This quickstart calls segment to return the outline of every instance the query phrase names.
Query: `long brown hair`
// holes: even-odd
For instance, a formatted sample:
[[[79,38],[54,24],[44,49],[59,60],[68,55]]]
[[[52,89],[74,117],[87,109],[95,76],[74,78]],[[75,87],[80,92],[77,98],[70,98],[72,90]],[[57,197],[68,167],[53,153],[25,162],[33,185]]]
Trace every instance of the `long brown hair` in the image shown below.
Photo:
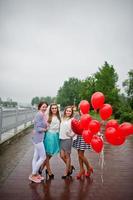
[[[58,106],[56,103],[51,103],[49,109],[48,119],[48,123],[51,123],[53,115],[52,112],[52,106],[56,106],[57,107],[57,111],[56,115],[60,122],[61,120]]]
[[[63,120],[65,117],[66,119],[66,111],[69,107],[70,108],[72,112],[70,118],[74,117],[73,116],[73,107],[71,106],[66,106],[64,110]]]

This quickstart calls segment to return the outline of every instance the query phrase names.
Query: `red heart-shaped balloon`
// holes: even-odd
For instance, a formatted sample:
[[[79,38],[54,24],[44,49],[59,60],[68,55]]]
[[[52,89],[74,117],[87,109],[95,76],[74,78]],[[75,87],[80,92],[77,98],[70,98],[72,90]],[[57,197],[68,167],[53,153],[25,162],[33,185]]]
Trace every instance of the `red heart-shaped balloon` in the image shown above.
[[[80,121],[74,118],[75,119],[72,119],[71,123],[71,127],[73,131],[74,132],[79,135],[82,135],[83,128],[81,128],[81,126]]]

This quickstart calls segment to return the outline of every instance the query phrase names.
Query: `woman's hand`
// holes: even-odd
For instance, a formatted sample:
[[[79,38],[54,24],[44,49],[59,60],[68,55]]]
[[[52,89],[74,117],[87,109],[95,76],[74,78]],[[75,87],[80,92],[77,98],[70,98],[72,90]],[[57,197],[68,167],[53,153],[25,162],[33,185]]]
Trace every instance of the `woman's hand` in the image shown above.
[[[47,128],[43,128],[43,132],[46,132],[47,130]]]

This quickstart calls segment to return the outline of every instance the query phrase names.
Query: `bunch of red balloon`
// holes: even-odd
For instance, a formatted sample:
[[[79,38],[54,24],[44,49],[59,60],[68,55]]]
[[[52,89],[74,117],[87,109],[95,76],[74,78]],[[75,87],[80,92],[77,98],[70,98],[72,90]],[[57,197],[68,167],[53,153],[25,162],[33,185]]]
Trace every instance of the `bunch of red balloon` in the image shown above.
[[[119,125],[117,121],[118,120],[112,119],[108,121],[107,120],[109,119],[113,112],[112,107],[110,104],[104,103],[105,99],[104,94],[100,92],[96,92],[92,95],[91,100],[91,104],[94,109],[99,111],[99,114],[102,121],[106,121],[105,133],[105,137],[108,143],[114,145],[120,145],[124,143],[126,139],[129,135],[133,134],[133,124],[126,122],[123,123]],[[83,138],[86,143],[91,145],[92,149],[96,152],[98,153],[102,151],[104,144],[103,145],[103,140],[99,134],[98,133],[100,132],[101,124],[98,120],[92,118],[90,114],[88,114],[90,109],[90,105],[88,101],[86,100],[82,100],[79,105],[81,116],[80,120],[74,119],[72,121],[72,129],[76,134],[80,134]]]

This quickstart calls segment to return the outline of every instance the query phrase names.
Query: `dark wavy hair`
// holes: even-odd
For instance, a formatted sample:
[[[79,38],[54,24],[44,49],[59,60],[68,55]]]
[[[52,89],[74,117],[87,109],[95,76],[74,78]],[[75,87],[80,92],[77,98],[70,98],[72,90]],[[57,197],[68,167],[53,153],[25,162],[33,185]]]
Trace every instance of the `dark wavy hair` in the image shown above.
[[[41,106],[44,104],[46,104],[48,108],[48,103],[45,101],[43,101],[39,103],[38,106],[38,110],[40,110]]]

